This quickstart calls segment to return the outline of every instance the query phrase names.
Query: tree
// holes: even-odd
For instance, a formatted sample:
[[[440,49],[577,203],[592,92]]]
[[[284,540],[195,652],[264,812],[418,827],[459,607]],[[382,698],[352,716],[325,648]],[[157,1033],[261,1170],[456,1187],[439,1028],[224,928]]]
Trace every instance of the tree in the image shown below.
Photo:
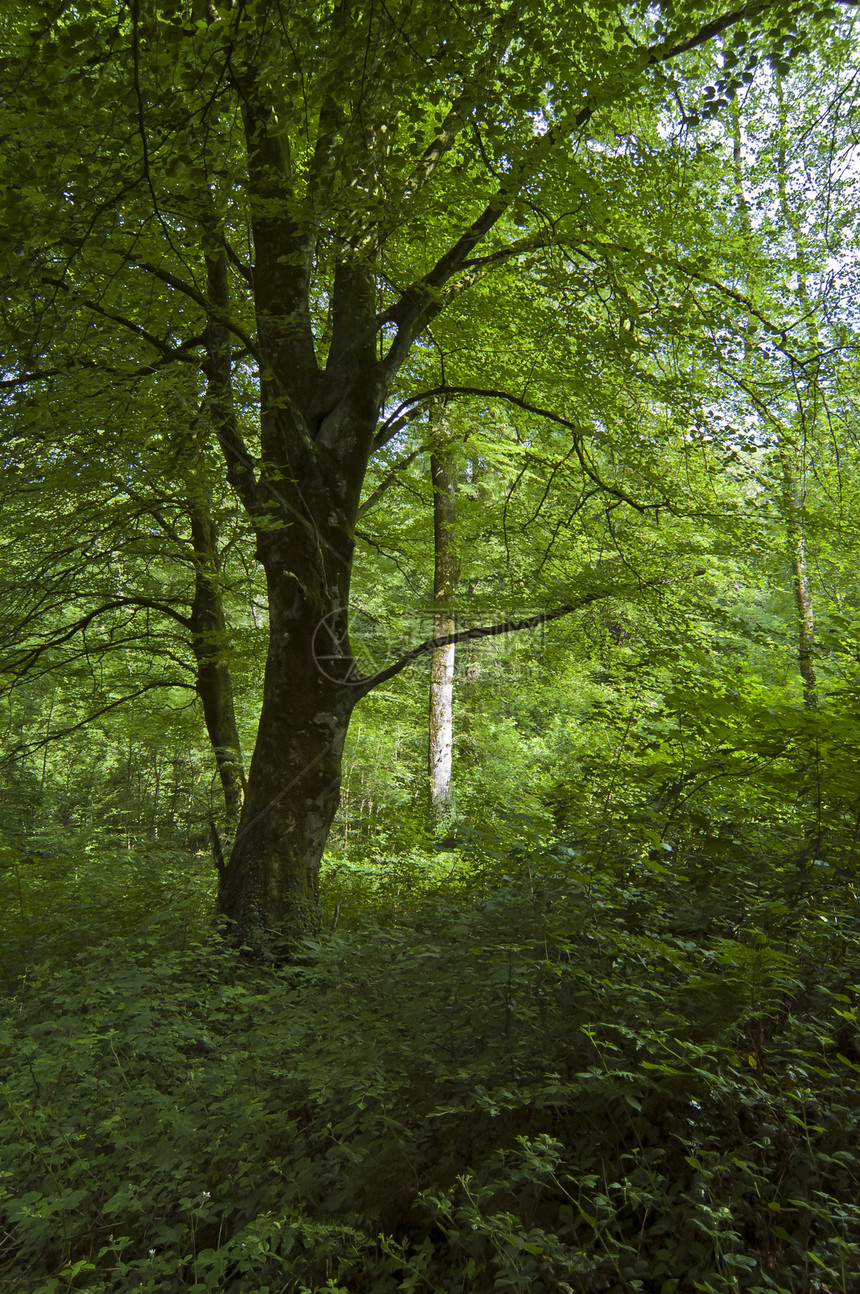
[[[454,612],[460,565],[456,545],[456,474],[450,424],[442,417],[434,426],[434,446],[429,460],[433,492],[434,562],[433,593],[433,637],[438,640],[451,640],[456,631]],[[452,789],[453,735],[453,690],[456,644],[452,641],[446,641],[431,651],[428,739],[429,804],[431,821],[442,821],[450,809]]]
[[[64,373],[97,392],[107,381],[133,395],[178,379],[189,359],[205,374],[208,418],[228,482],[247,515],[268,592],[269,642],[259,724],[237,837],[220,888],[219,909],[253,945],[314,926],[321,857],[338,799],[343,745],[353,710],[363,695],[432,647],[432,639],[369,678],[357,672],[348,634],[355,526],[370,458],[440,393],[518,401],[531,416],[556,419],[583,474],[616,516],[673,506],[647,445],[656,408],[679,384],[643,354],[677,331],[659,306],[660,290],[677,301],[696,272],[696,249],[676,234],[677,210],[642,211],[649,185],[681,201],[682,152],[653,125],[657,104],[674,94],[704,113],[717,111],[763,55],[784,62],[819,18],[791,0],[702,13],[700,4],[587,7],[478,3],[461,12],[436,2],[381,7],[311,3],[284,8],[264,0],[225,4],[101,0],[83,13],[42,3],[4,21],[5,275],[16,301],[15,380],[46,391]],[[638,432],[622,435],[611,410],[564,399],[561,368],[578,340],[603,341],[610,326],[620,329],[611,345],[639,392],[617,385],[617,401],[638,407]],[[530,379],[493,359],[498,340],[511,325],[511,302],[546,323],[564,298],[581,304],[579,321],[554,362],[546,359]],[[612,589],[586,572],[569,577],[550,613],[564,615]],[[434,371],[429,333],[461,352],[453,374]],[[647,305],[634,285],[645,256],[665,284]],[[237,385],[253,392],[253,418],[237,402]]]
[[[812,709],[819,707],[814,650],[814,611],[807,566],[803,488],[801,484],[802,464],[798,464],[798,440],[805,442],[813,427],[807,427],[806,404],[798,386],[805,378],[806,365],[802,361],[795,366],[794,357],[788,354],[797,400],[794,421],[799,424],[801,436],[796,435],[798,428],[787,428],[775,402],[758,395],[754,402],[770,424],[770,434],[778,437],[777,447],[781,479],[781,500],[787,552],[791,566],[797,618],[799,668],[803,683],[805,704]],[[780,216],[792,231],[797,277],[796,307],[803,321],[812,356],[821,350],[814,316],[816,312],[807,288],[808,267],[802,250],[799,223],[790,210],[786,181],[786,114],[780,79],[776,77],[779,101],[777,171]],[[733,165],[739,213],[750,274],[755,260],[754,236],[748,201],[744,191],[741,158],[743,144],[737,106],[732,104]],[[746,367],[750,367],[750,343],[744,346]],[[754,282],[751,286],[753,296],[760,297],[760,286]],[[746,371],[742,382],[749,390],[750,374]],[[815,372],[812,386],[817,386],[819,374]],[[784,336],[792,325],[788,323],[783,330]],[[813,394],[812,410],[817,403]]]
[[[225,513],[207,455],[206,408],[170,407],[169,433],[149,411],[142,420],[147,441],[168,445],[172,478],[154,478],[136,463],[140,445],[116,425],[105,405],[82,428],[69,377],[51,385],[50,420],[40,427],[37,451],[27,459],[22,438],[10,438],[3,485],[4,512],[6,644],[0,660],[7,695],[29,680],[44,678],[64,686],[81,665],[93,677],[111,675],[109,658],[136,652],[148,658],[149,670],[137,669],[132,687],[96,689],[72,728],[133,701],[144,692],[192,688],[198,697],[222,788],[227,826],[235,828],[241,806],[244,777],[229,658],[219,520]],[[29,412],[41,420],[47,413],[31,389]],[[29,749],[28,742],[6,754],[19,759]],[[15,378],[6,380],[7,391],[16,389]],[[70,725],[54,724],[59,733]]]

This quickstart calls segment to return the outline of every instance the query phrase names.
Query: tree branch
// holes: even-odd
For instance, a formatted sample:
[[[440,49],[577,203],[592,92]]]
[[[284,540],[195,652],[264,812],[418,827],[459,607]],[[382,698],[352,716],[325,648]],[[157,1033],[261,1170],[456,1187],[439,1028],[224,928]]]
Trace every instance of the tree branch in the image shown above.
[[[166,285],[187,296],[202,308],[205,313],[209,314],[209,304],[205,295],[193,285],[171,272],[127,251],[109,248],[110,253],[119,257],[127,263],[150,274]],[[259,362],[259,356],[257,346],[248,334],[233,319],[224,319],[225,326],[241,341],[247,352]]]
[[[96,619],[107,612],[128,607],[155,610],[179,623],[182,627],[190,632],[192,622],[169,605],[156,600],[140,597],[121,597],[109,601],[92,610],[79,618],[63,632],[58,632],[45,641],[28,649],[23,649],[18,657],[10,657],[8,661],[3,663],[5,668],[13,668],[19,675],[32,669],[44,652],[57,648],[85,630]]]
[[[564,617],[598,601],[621,596],[634,596],[646,589],[665,586],[676,582],[679,577],[669,578],[664,577],[634,585],[630,585],[596,591],[585,595],[574,602],[553,610],[519,620],[511,620],[488,626],[478,626],[451,634],[428,639],[411,650],[390,666],[369,677],[356,680],[357,690],[362,697],[381,684],[390,680],[419,658],[445,646],[466,643],[534,628]],[[704,574],[704,570],[697,570],[692,573],[693,578]]]
[[[404,189],[403,200],[408,202],[423,188],[455,141],[477,102],[476,90],[483,82],[486,75],[494,69],[507,52],[523,7],[519,0],[513,0],[497,24],[496,28],[470,78],[470,82],[454,100],[435,136],[427,144]]]
[[[420,405],[426,400],[432,399],[434,393],[430,392],[426,396],[420,395],[402,402],[381,426],[374,440],[371,453],[375,453],[389,443],[402,430],[412,421],[419,417],[422,411]],[[400,416],[401,410],[407,408],[410,404],[414,406],[406,415]]]
[[[441,385],[402,402],[397,411],[419,401],[423,403],[436,397],[472,397],[503,400],[533,415],[555,423],[573,433],[573,447],[583,472],[604,492],[611,495],[640,513],[645,513],[668,505],[665,497],[645,502],[633,498],[619,486],[606,483],[590,462],[582,445],[583,431],[582,427],[552,410],[547,410],[511,393],[497,390],[467,386]],[[395,424],[388,439],[406,424],[409,418],[403,417]]]
[[[183,688],[194,691],[193,685],[170,680],[160,680],[156,682],[151,682],[124,696],[111,701],[76,723],[50,733],[38,741],[25,744],[12,751],[0,761],[0,767],[9,766],[24,755],[29,755],[54,741],[68,736],[88,726],[103,715],[122,705],[135,700],[150,691],[161,688]]]
[[[146,342],[168,360],[181,358],[181,348],[172,347],[131,319],[88,298],[80,298],[80,305],[100,316],[120,325]],[[61,280],[43,276],[44,282],[65,292],[74,298],[74,289]]]
[[[396,476],[412,463],[423,451],[425,446],[421,445],[400,459],[393,465],[380,483],[360,505],[357,514],[357,518],[363,517],[377,504],[387,491]]]
[[[571,134],[581,130],[599,108],[621,97],[637,76],[684,53],[707,43],[745,19],[755,20],[776,6],[779,0],[764,0],[726,13],[687,35],[677,35],[639,52],[640,57],[629,77],[621,78],[620,86],[611,99],[592,96],[536,138],[503,178],[484,209],[440,258],[425,276],[405,289],[383,317],[383,322],[393,322],[397,327],[397,334],[384,361],[390,377],[400,367],[414,340],[442,308],[441,290],[464,266],[473,250],[488,234],[553,152],[567,142]]]

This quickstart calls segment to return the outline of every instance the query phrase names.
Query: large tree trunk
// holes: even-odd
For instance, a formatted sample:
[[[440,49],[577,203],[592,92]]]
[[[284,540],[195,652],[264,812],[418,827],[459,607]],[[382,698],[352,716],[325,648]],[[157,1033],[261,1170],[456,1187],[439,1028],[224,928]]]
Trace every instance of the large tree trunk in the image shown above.
[[[431,455],[434,513],[434,541],[433,638],[447,637],[455,632],[454,608],[459,572],[455,533],[455,469],[449,429],[443,426],[436,436],[435,450]],[[452,643],[434,649],[431,655],[428,750],[429,804],[431,823],[438,824],[450,813],[452,800],[453,738],[453,686],[456,646]]]
[[[342,756],[349,721],[361,689],[348,638],[348,613],[355,515],[378,410],[376,400],[353,396],[336,402],[328,416],[302,419],[318,427],[316,441],[297,434],[281,440],[292,448],[292,477],[280,471],[275,482],[262,475],[253,487],[257,492],[257,554],[266,574],[269,612],[269,640],[259,726],[234,848],[219,889],[218,911],[235,923],[235,931],[246,944],[263,949],[275,937],[293,938],[317,928],[319,912],[319,868],[339,796]],[[301,414],[276,400],[264,405],[264,439],[276,442],[276,432]]]
[[[264,946],[275,936],[291,937],[317,929],[319,910],[319,873],[322,856],[339,798],[343,745],[358,690],[350,679],[351,660],[346,639],[346,615],[337,596],[326,602],[306,591],[289,571],[268,569],[270,632],[261,717],[248,779],[248,787],[233,851],[219,890],[218,911],[235,922],[240,938],[255,947]]]
[[[252,61],[242,70],[238,56],[233,69],[245,128],[255,258],[253,287],[260,386],[260,455],[252,461],[231,407],[223,402],[217,434],[231,482],[256,528],[256,554],[266,574],[269,608],[269,640],[261,712],[242,813],[231,856],[219,886],[218,911],[232,922],[234,934],[260,952],[317,928],[319,916],[319,870],[326,841],[339,800],[342,754],[351,713],[360,693],[348,637],[348,613],[355,525],[363,484],[386,391],[386,375],[377,353],[376,284],[367,258],[344,239],[331,286],[331,329],[324,369],[318,363],[310,307],[317,224],[310,207],[284,201],[294,182],[288,140],[276,127],[266,80]],[[224,317],[214,278],[209,282],[214,321]],[[318,180],[328,173],[327,135],[320,144]],[[224,261],[213,255],[207,264],[218,274]]]
[[[326,418],[318,419],[319,433],[313,448],[304,441],[304,459],[294,443],[294,478],[264,483],[272,504],[267,525],[258,525],[257,555],[266,573],[269,611],[269,639],[261,713],[241,817],[232,853],[219,888],[218,911],[234,923],[234,934],[258,951],[317,929],[319,916],[319,869],[339,797],[343,749],[351,714],[362,690],[349,643],[348,614],[354,523],[378,405],[356,412],[355,401],[345,400]],[[294,414],[275,403],[264,412],[275,425]],[[327,444],[329,439],[349,448],[340,452]],[[350,450],[360,454],[358,464],[350,463]]]

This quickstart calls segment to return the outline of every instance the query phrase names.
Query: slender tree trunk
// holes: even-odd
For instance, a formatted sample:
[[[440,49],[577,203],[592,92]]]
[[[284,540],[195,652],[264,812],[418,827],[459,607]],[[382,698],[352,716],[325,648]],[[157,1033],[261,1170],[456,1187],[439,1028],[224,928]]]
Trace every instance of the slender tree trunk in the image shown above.
[[[197,688],[224,795],[228,832],[232,837],[240,814],[245,787],[245,777],[235,711],[232,679],[228,662],[228,638],[221,587],[217,528],[211,514],[210,492],[198,470],[199,445],[192,443],[188,473],[190,486],[187,507],[191,525],[195,581],[195,592],[190,615],[193,650],[197,666]],[[218,235],[218,225],[209,192],[205,193],[202,223],[209,306],[206,340],[206,393],[201,412],[195,420],[196,429],[228,438],[235,423],[229,329],[226,322],[230,301],[226,254]],[[213,821],[213,840],[216,844],[216,863],[221,867],[220,846]]]
[[[787,446],[781,453],[784,510],[788,553],[791,562],[798,629],[798,658],[806,706],[811,709],[818,709],[818,699],[815,657],[813,603],[807,571],[806,557],[804,500],[795,457]],[[777,74],[777,90],[780,112],[780,122],[777,177],[782,214],[792,233],[795,246],[798,303],[803,312],[809,345],[818,351],[819,341],[814,306],[808,291],[806,251],[801,223],[791,206],[786,183],[786,141],[787,121],[781,79]],[[804,445],[817,420],[817,388],[813,385],[810,395],[810,410],[798,399],[798,437]]]
[[[814,633],[814,606],[807,572],[803,497],[795,455],[787,441],[785,430],[781,428],[779,456],[782,486],[782,508],[788,558],[791,564],[798,636],[798,662],[803,685],[804,703],[810,710],[818,707]],[[813,307],[809,297],[800,225],[790,207],[785,179],[785,115],[779,78],[777,84],[781,112],[780,139],[777,163],[777,178],[782,214],[792,232],[797,260],[798,301],[803,311],[810,343],[818,346]],[[742,182],[742,151],[739,110],[734,101],[732,107],[734,177],[743,229],[751,250],[753,234],[749,210]],[[800,405],[798,411],[800,430],[804,437],[808,432],[804,407]]]
[[[220,584],[220,563],[217,542],[217,531],[208,509],[200,499],[193,499],[187,504],[191,523],[195,573],[195,593],[190,616],[193,649],[197,667],[196,687],[202,706],[207,731],[214,753],[225,801],[228,829],[232,834],[238,821],[243,799],[245,781],[240,740],[236,722],[232,679],[227,657],[228,636]]]
[[[450,430],[445,424],[436,436],[435,450],[431,455],[434,513],[434,538],[433,637],[446,637],[455,632],[454,609],[459,572],[455,532],[456,506],[455,470]],[[453,721],[453,684],[456,646],[450,644],[434,649],[431,655],[429,707],[428,771],[429,775],[429,803],[431,822],[438,823],[450,813],[452,796]]]
[[[783,449],[780,454],[783,492],[783,513],[786,529],[788,557],[791,563],[798,630],[798,653],[799,669],[803,682],[804,704],[811,709],[818,709],[818,698],[815,660],[814,611],[807,571],[803,519],[803,505],[798,482],[796,465],[789,449]]]

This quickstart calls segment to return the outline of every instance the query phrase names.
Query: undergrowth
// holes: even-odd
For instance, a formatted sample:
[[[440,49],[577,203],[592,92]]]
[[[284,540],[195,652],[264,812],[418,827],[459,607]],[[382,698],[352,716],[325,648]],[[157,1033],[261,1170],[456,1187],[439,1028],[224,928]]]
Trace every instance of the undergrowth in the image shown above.
[[[0,1112],[0,1289],[24,1294],[76,1291],[223,1291],[235,1294],[458,1294],[496,1292],[845,1292],[860,1290],[860,1048],[856,1019],[860,942],[853,888],[835,868],[760,863],[744,856],[686,859],[682,875],[649,858],[602,860],[574,846],[521,848],[517,857],[495,858],[472,842],[464,871],[408,907],[385,905],[382,922],[367,914],[309,944],[302,964],[276,970],[249,965],[217,939],[176,947],[161,920],[142,925],[136,937],[89,939],[69,957],[29,969],[8,1001],[2,1025],[4,1103]]]

